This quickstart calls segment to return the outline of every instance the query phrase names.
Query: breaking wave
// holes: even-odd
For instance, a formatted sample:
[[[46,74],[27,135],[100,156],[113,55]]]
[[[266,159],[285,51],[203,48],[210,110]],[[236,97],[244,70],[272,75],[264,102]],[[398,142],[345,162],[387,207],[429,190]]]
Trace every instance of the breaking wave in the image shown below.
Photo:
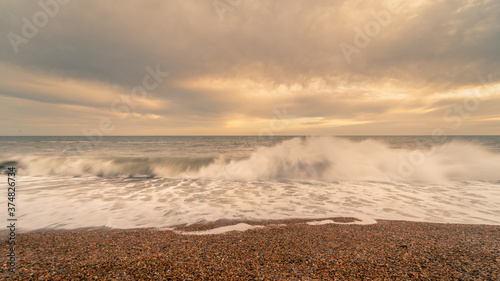
[[[17,165],[22,169],[22,173],[33,176],[81,176],[85,175],[110,176],[191,177],[248,180],[303,179],[334,181],[431,181],[462,180],[495,181],[500,180],[500,154],[490,151],[478,144],[460,141],[453,141],[424,149],[412,150],[391,148],[386,143],[370,139],[358,142],[342,138],[328,137],[310,137],[308,138],[295,138],[271,147],[259,147],[244,160],[233,160],[216,157],[195,158],[153,157],[134,158],[130,157],[71,157],[67,158],[40,156],[27,156],[4,159],[0,166]]]
[[[134,177],[145,176],[152,177],[156,176],[165,177],[175,177],[183,174],[192,173],[199,171],[201,167],[206,166],[214,162],[214,158],[188,158],[174,157],[170,158],[136,157],[68,157],[68,158],[48,156],[26,156],[15,159],[11,159],[0,164],[0,168],[3,166],[14,166],[18,167],[18,173],[31,176],[84,176],[91,175],[95,176],[112,177],[121,176]]]

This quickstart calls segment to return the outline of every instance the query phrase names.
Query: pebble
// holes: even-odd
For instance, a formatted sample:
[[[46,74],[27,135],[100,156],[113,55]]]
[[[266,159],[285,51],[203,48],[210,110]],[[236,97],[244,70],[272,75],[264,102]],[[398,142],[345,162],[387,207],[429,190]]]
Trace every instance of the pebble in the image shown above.
[[[500,226],[420,223],[416,222],[378,220],[376,224],[368,225],[337,224],[307,225],[305,220],[282,220],[278,221],[244,222],[266,226],[242,232],[231,232],[223,234],[198,236],[192,235],[181,235],[169,230],[146,229],[19,233],[17,249],[18,265],[14,274],[7,271],[9,267],[4,260],[1,272],[5,280],[165,280],[344,280],[376,279],[411,280],[499,280]],[[214,223],[177,228],[183,231],[191,231],[209,229],[240,222],[222,221]]]

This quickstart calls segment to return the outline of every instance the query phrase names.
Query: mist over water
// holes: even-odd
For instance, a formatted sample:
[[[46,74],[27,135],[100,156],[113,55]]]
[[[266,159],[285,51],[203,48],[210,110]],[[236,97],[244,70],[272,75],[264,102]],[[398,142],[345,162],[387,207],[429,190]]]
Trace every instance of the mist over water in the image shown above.
[[[25,231],[47,229],[72,229],[82,227],[111,227],[115,228],[162,227],[223,219],[245,219],[320,218],[336,216],[353,216],[362,219],[362,223],[373,223],[375,219],[398,219],[430,222],[500,224],[500,137],[484,136],[444,137],[440,138],[408,136],[404,137],[120,137],[107,137],[97,143],[80,137],[0,137],[0,165],[3,170],[14,165],[18,170],[18,201],[21,229]],[[0,198],[0,204],[6,204],[6,198]]]

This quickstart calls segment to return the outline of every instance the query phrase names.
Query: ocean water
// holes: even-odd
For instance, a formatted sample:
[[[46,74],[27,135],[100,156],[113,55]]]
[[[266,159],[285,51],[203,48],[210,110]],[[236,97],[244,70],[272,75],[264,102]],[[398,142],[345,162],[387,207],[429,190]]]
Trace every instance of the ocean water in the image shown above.
[[[487,224],[500,225],[500,136],[446,136],[314,137],[109,137],[90,139],[86,137],[0,137],[0,166],[5,193],[0,198],[0,206],[4,206],[6,212],[1,212],[3,221],[7,221],[7,167],[17,168],[15,201],[18,231],[68,230],[82,228],[104,227],[115,228],[166,227],[225,219],[250,219],[319,218],[346,216],[360,218],[359,223],[375,223],[375,219],[384,219],[447,223]]]

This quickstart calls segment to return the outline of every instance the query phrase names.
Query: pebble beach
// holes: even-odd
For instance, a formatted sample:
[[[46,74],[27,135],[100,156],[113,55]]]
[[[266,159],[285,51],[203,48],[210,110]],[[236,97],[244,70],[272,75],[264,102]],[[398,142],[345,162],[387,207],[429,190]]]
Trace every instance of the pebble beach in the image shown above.
[[[5,257],[2,270],[4,280],[263,280],[493,280],[500,280],[500,226],[484,225],[445,224],[379,220],[374,224],[366,225],[350,224],[355,220],[348,218],[332,218],[334,223],[311,225],[311,220],[248,221],[244,222],[224,221],[180,227],[173,229],[131,229],[127,230],[103,229],[51,232],[18,233],[17,265],[14,273],[9,272]],[[194,235],[238,223],[251,227],[245,231],[232,231],[220,234]],[[7,250],[8,245],[6,237],[2,235],[2,243]]]

